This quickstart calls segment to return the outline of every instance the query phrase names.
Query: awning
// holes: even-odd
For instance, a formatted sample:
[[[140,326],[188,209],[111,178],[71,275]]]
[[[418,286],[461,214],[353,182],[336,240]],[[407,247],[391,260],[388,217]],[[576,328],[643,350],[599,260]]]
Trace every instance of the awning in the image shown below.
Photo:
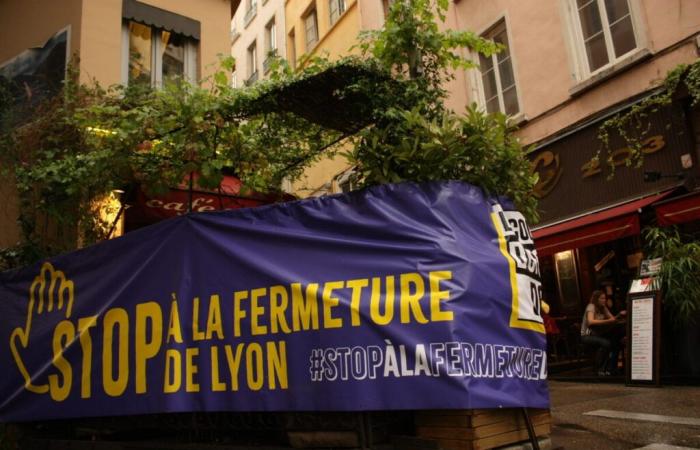
[[[170,31],[200,40],[201,25],[199,21],[134,0],[124,0],[122,4],[122,17],[126,19],[130,19],[141,23]]]
[[[242,192],[242,183],[237,177],[228,175],[224,176],[219,187],[214,189],[203,188],[197,184],[199,176],[196,172],[193,176],[193,188],[190,195],[188,179],[160,196],[150,196],[141,189],[137,190],[126,215],[127,228],[131,230],[167,219],[188,213],[191,200],[191,212],[201,212],[255,207],[282,201],[287,201],[296,199],[288,194],[264,194],[256,192]]]
[[[659,226],[666,226],[678,224],[695,220],[700,220],[700,192],[695,192],[679,197],[675,198],[656,206],[656,212]]]
[[[558,252],[602,243],[638,234],[640,229],[638,211],[668,195],[670,190],[662,193],[653,195],[599,211],[594,213],[535,230],[532,233],[539,256],[545,256]]]
[[[376,121],[378,111],[392,105],[377,102],[377,98],[399,98],[404,89],[404,85],[391,78],[390,74],[361,64],[354,60],[337,64],[321,72],[297,80],[285,86],[273,89],[265,93],[250,106],[249,112],[255,114],[284,111],[292,113],[313,123],[348,134],[353,134]],[[396,94],[392,97],[367,95],[364,91],[353,86],[371,85],[375,90],[384,90],[386,94]]]

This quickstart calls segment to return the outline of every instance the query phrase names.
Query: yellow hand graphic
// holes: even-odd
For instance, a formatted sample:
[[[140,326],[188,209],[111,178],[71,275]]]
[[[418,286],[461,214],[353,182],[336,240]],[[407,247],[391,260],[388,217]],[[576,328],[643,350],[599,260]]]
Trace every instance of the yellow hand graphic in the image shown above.
[[[18,344],[24,349],[28,347],[33,315],[36,305],[36,314],[49,313],[55,310],[59,311],[64,310],[66,319],[71,317],[74,295],[74,283],[67,279],[62,271],[56,270],[50,263],[45,262],[42,266],[39,274],[35,278],[30,287],[27,315],[25,326],[14,329],[10,337],[10,347],[12,355],[19,370],[25,380],[25,388],[32,392],[40,394],[47,393],[49,389],[48,383],[34,384],[32,379],[19,353]]]

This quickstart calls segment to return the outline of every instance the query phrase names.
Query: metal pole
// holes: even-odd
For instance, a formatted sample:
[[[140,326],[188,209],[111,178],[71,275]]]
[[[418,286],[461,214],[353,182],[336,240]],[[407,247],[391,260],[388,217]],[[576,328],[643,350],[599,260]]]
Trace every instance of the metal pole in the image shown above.
[[[188,201],[188,213],[192,213],[193,191],[193,172],[190,172],[189,177]]]
[[[119,221],[122,214],[125,209],[125,203],[121,203],[120,208],[111,226],[107,236],[107,239],[111,238],[112,235],[116,228],[117,224]]]
[[[533,450],[540,450],[539,443],[537,439],[533,425],[528,414],[527,408],[521,408],[526,424],[530,440]]]

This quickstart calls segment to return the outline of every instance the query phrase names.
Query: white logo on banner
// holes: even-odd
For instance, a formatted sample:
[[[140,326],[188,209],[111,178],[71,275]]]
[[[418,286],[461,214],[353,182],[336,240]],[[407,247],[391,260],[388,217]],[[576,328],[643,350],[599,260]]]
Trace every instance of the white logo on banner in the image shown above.
[[[516,211],[503,211],[499,205],[494,205],[492,218],[499,234],[499,244],[504,255],[509,261],[511,282],[513,291],[512,311],[510,325],[514,327],[531,329],[537,331],[544,332],[541,314],[542,288],[540,280],[540,272],[537,254],[532,236],[523,215]]]

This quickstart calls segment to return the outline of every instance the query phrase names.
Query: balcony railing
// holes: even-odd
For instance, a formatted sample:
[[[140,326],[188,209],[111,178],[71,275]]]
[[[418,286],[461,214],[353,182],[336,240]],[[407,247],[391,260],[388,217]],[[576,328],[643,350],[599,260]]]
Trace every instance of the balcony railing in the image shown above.
[[[245,82],[246,87],[247,86],[250,86],[258,80],[258,72],[256,69]]]
[[[241,35],[241,34],[238,30],[234,29],[232,29],[230,35],[230,39],[232,44],[236,42],[237,40]]]
[[[256,3],[252,5],[250,9],[246,11],[246,13],[244,17],[244,26],[247,26],[252,20],[255,16],[257,12],[257,3]]]

